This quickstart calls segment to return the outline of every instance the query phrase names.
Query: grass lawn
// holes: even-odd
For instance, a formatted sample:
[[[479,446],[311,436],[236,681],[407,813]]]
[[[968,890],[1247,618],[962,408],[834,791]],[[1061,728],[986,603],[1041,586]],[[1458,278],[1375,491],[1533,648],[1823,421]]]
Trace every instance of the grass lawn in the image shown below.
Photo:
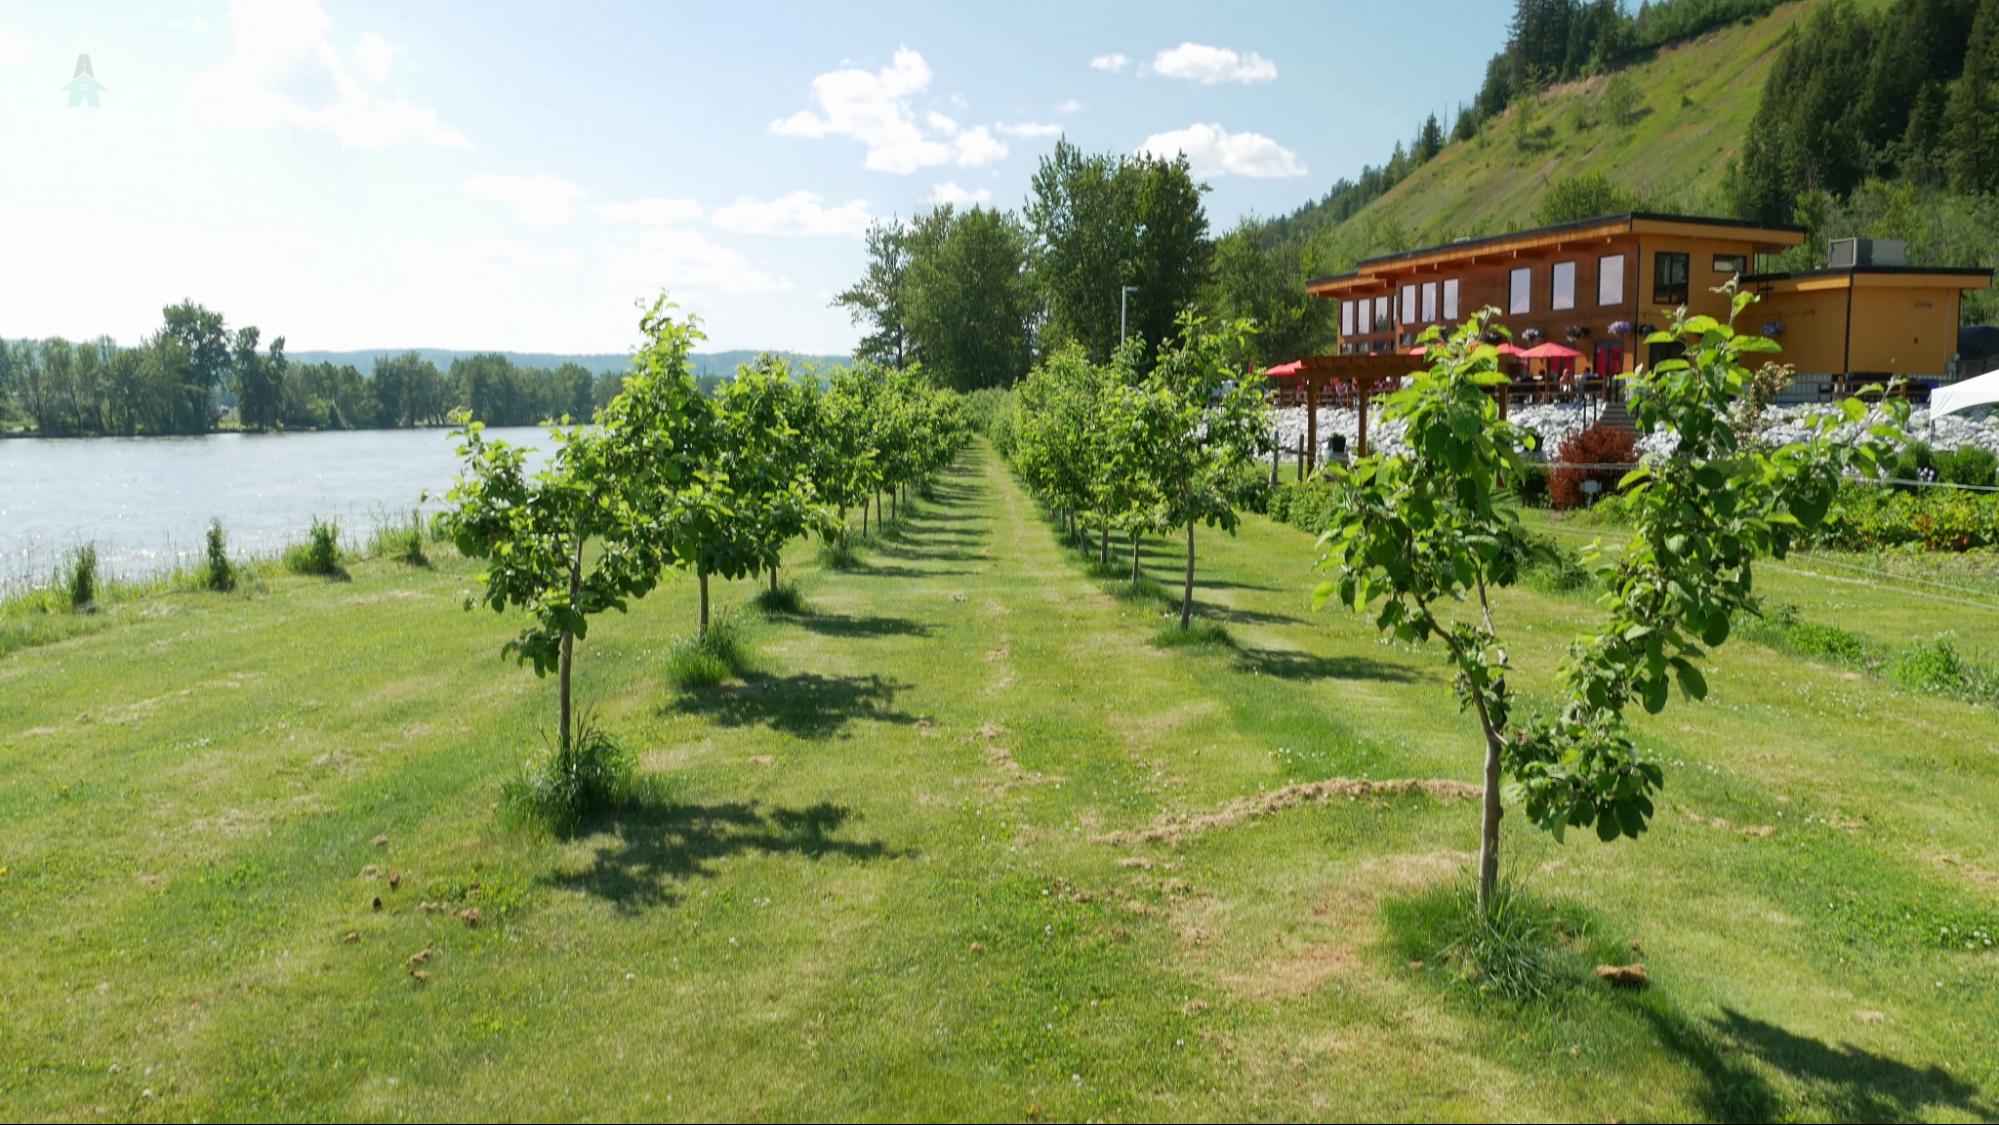
[[[1646,964],[1651,986],[1623,992],[1590,980],[1532,1007],[1472,995],[1412,954],[1417,896],[1466,879],[1477,812],[1450,784],[1384,795],[1359,779],[1474,780],[1478,748],[1432,654],[1384,645],[1350,615],[1309,611],[1311,537],[1253,517],[1236,539],[1203,532],[1198,606],[1228,643],[1157,648],[1158,604],[1113,596],[1056,537],[990,452],[980,446],[857,570],[819,571],[797,552],[807,613],[755,625],[758,670],[714,688],[678,694],[663,684],[664,654],[694,620],[693,583],[673,582],[579,645],[579,694],[659,783],[656,797],[561,843],[500,826],[499,785],[545,737],[555,689],[497,655],[514,622],[458,608],[475,571],[448,556],[430,571],[364,562],[345,583],[280,576],[254,597],[161,593],[102,629],[0,656],[0,1113],[11,1118],[941,1118],[1986,1119],[1999,1115],[1999,724],[1991,711],[1738,643],[1720,651],[1706,704],[1675,703],[1640,733],[1670,769],[1656,828],[1636,843],[1555,842],[1509,817],[1507,866],[1516,881],[1583,922],[1578,943]],[[1813,603],[1810,579],[1789,573],[1800,608],[1907,642],[1973,612],[1858,584]],[[1530,694],[1589,609],[1580,599],[1512,590],[1499,607]],[[1147,546],[1152,573],[1170,583],[1180,544]],[[1284,786],[1330,779],[1313,800],[1259,800]]]

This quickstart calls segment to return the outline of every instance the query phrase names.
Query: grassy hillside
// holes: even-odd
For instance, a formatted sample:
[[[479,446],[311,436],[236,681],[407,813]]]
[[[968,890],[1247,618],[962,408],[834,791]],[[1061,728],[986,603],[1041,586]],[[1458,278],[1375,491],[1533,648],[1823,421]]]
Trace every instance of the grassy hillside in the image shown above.
[[[1486,123],[1472,140],[1452,144],[1342,225],[1334,257],[1350,258],[1385,250],[1510,229],[1529,224],[1540,196],[1553,181],[1597,172],[1659,209],[1696,212],[1721,210],[1716,196],[1726,164],[1739,153],[1769,70],[1791,28],[1831,0],[1799,0],[1762,19],[1730,26],[1660,52],[1653,59],[1625,69],[1643,99],[1630,121],[1612,122],[1602,100],[1608,76],[1560,85]],[[1522,146],[1516,119],[1524,112],[1529,116],[1528,143]]]
[[[1509,816],[1508,872],[1560,908],[1557,998],[1528,1005],[1470,993],[1424,921],[1463,881],[1475,837],[1476,745],[1433,653],[1382,644],[1359,618],[1309,610],[1311,536],[1252,516],[1237,537],[1203,534],[1198,603],[1234,644],[1166,651],[1146,643],[1160,619],[1150,600],[1115,597],[1084,572],[988,450],[977,450],[854,571],[798,567],[808,612],[756,625],[759,669],[711,689],[676,694],[661,682],[665,645],[693,620],[694,584],[681,580],[596,625],[578,654],[584,702],[638,753],[651,795],[565,843],[504,829],[494,815],[499,782],[541,739],[555,689],[497,656],[519,620],[458,608],[472,568],[446,555],[433,570],[360,562],[347,583],[284,577],[251,594],[166,594],[98,631],[0,657],[0,1114],[10,1119],[1140,1119],[1961,1120],[1999,1115],[1999,842],[1990,829],[1999,787],[1991,711],[1735,640],[1711,663],[1711,698],[1638,721],[1647,752],[1670,765],[1656,828],[1636,843],[1556,842]],[[1801,574],[1796,562],[1758,571],[1769,597],[1882,640],[1999,635],[1999,610],[1920,586]],[[1585,598],[1515,587],[1499,603],[1529,699],[1548,698],[1545,672],[1590,611]],[[1618,992],[1590,972],[1601,959],[1644,962],[1651,986]],[[1180,545],[1147,544],[1150,573],[1170,582]],[[717,583],[725,607],[749,585]]]

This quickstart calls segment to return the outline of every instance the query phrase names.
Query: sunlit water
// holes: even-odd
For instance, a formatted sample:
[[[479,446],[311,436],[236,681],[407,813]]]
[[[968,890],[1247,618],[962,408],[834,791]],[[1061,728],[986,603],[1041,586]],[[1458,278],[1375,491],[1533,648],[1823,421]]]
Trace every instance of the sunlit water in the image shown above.
[[[217,434],[177,438],[0,439],[0,586],[11,588],[45,582],[66,551],[93,541],[111,578],[134,579],[166,572],[200,557],[210,518],[222,519],[234,556],[274,554],[302,537],[313,516],[339,521],[344,541],[358,546],[376,525],[418,507],[434,511],[458,471],[455,443],[446,429],[277,434]],[[548,441],[542,429],[490,429],[487,436],[539,447]]]

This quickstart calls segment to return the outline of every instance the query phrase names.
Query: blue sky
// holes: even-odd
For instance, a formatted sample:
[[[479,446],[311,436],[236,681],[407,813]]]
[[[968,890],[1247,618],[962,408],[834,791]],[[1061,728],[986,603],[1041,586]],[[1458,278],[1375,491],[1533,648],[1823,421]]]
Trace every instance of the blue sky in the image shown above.
[[[130,343],[157,325],[160,306],[188,296],[304,348],[415,346],[585,352],[623,351],[633,343],[636,301],[663,288],[704,320],[713,346],[845,352],[857,333],[828,299],[860,272],[865,222],[949,199],[1019,207],[1036,163],[1060,131],[1089,150],[1186,149],[1211,189],[1207,209],[1217,232],[1247,213],[1281,214],[1384,155],[1428,112],[1470,98],[1511,9],[1497,0],[1361,3],[450,4],[264,0],[206,3],[0,2],[0,260],[0,337],[108,334]],[[104,88],[98,110],[70,108],[62,88],[86,51]]]

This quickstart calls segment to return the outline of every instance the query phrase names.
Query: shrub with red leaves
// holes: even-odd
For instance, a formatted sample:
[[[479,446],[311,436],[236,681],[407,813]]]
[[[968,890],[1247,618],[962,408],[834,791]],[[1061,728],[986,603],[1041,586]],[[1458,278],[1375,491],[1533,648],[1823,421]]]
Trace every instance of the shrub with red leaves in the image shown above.
[[[1586,468],[1593,465],[1629,465],[1636,461],[1636,434],[1628,429],[1607,426],[1598,422],[1572,435],[1558,450],[1559,462],[1550,479],[1550,493],[1554,509],[1568,509],[1586,505],[1591,500],[1583,488],[1584,481],[1597,480],[1602,487],[1598,497],[1613,493],[1619,480],[1630,470],[1623,468]]]

